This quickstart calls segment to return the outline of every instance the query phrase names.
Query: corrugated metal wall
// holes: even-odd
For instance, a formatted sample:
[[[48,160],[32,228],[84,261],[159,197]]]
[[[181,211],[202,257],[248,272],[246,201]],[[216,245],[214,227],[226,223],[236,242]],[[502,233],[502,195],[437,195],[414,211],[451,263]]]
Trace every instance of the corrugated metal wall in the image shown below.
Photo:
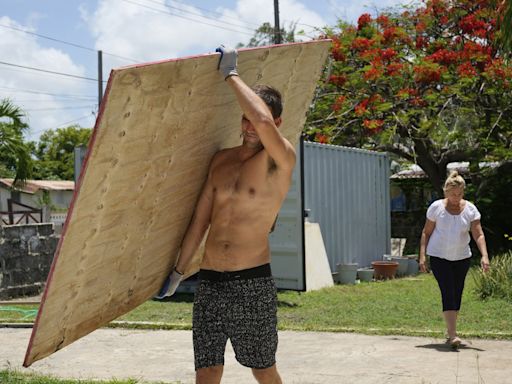
[[[390,250],[390,232],[389,161],[388,154],[345,147],[304,142],[304,194],[305,208],[310,210],[310,222],[319,222],[332,271],[336,271],[336,264],[356,262],[361,266],[369,266],[372,260],[381,260],[383,254],[388,254]]]
[[[304,277],[303,232],[304,228],[303,224],[301,186],[301,155],[300,146],[297,147],[297,159],[292,181],[287,197],[283,203],[278,218],[274,232],[269,237],[272,260],[271,264],[272,272],[278,288],[296,290],[302,291],[306,289],[305,284]]]

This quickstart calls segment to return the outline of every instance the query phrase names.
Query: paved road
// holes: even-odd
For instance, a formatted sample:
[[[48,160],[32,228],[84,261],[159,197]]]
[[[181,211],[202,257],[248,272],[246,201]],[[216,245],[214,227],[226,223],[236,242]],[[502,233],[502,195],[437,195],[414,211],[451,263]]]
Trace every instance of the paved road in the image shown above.
[[[396,336],[372,336],[342,333],[280,332],[278,355],[278,364],[284,383],[305,384],[381,384],[385,383],[402,384],[442,384],[512,384],[512,341],[472,340],[457,352],[447,348],[440,339]],[[93,378],[97,379],[132,378],[149,381],[194,383],[194,375],[191,331],[161,331],[100,329],[27,369],[21,368],[31,329],[0,328],[0,370],[8,367],[66,378]],[[228,345],[223,383],[230,384],[254,383],[250,371],[237,363],[229,343]]]

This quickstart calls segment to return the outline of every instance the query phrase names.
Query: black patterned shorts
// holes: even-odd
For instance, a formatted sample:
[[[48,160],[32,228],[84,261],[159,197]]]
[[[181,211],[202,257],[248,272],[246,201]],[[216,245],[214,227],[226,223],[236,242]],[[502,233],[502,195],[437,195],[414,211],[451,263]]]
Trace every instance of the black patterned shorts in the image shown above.
[[[202,368],[224,364],[224,357],[226,342],[230,339],[237,360],[240,364],[252,368],[268,368],[275,364],[275,356],[278,342],[277,329],[277,299],[275,282],[270,273],[270,265],[266,265],[242,271],[226,273],[202,270],[199,275],[201,280],[195,294],[193,313],[193,339],[196,370]]]

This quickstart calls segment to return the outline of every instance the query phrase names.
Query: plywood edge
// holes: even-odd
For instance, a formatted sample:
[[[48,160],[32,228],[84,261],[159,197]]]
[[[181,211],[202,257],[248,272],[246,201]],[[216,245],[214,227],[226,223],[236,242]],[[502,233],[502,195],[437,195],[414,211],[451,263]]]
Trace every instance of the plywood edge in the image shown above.
[[[28,367],[35,361],[45,356],[33,356],[32,351],[33,344],[44,308],[49,290],[52,284],[52,279],[56,266],[58,262],[61,248],[70,221],[73,214],[75,202],[77,201],[80,192],[80,188],[84,179],[93,147],[93,145],[96,140],[101,120],[106,106],[106,102],[109,96],[116,70],[112,70],[107,85],[105,92],[90,140],[88,144],[86,153],[78,181],[74,189],[73,194],[66,218],[52,262],[38,310],[25,356],[23,366]]]

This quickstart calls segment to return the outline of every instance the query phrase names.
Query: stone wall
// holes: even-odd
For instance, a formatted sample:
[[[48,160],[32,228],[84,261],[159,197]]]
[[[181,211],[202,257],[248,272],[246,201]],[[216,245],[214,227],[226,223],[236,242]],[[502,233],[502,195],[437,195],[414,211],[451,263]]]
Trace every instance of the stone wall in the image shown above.
[[[426,210],[416,210],[418,211],[398,212],[391,212],[391,238],[405,238],[407,239],[404,251],[404,254],[418,254],[422,229],[424,226],[426,218]]]
[[[57,245],[59,237],[54,234],[52,223],[0,226],[0,300],[4,300],[18,297],[36,295],[40,293],[46,281]]]

